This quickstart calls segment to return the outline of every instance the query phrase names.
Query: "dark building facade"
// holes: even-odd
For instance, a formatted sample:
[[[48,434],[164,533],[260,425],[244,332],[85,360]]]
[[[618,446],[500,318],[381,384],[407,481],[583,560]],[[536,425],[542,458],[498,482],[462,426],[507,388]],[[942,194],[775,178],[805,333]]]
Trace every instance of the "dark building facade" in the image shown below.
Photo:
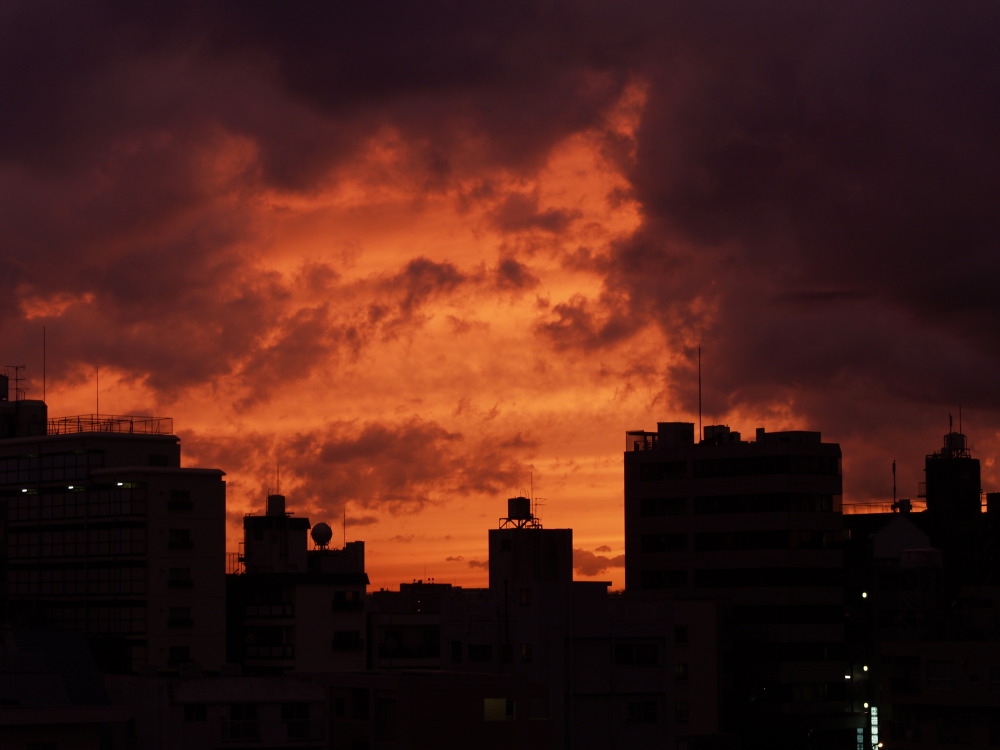
[[[85,634],[102,672],[163,672],[189,667],[217,670],[224,662],[225,646],[225,486],[222,470],[182,467],[180,442],[169,419],[132,416],[90,415],[49,420],[43,401],[0,400],[0,556],[3,624],[14,629],[71,631]]]
[[[940,450],[925,456],[925,511],[912,513],[909,502],[893,503],[898,512],[853,514],[844,516],[850,535],[846,564],[848,584],[846,589],[854,663],[865,665],[857,673],[859,694],[869,715],[865,739],[903,750],[956,746],[975,747],[1000,747],[1000,561],[997,554],[1000,528],[995,501],[983,504],[979,460],[972,457],[964,434],[949,431]]]
[[[629,431],[624,459],[627,592],[661,592],[673,598],[717,601],[722,621],[720,683],[724,729],[742,739],[742,747],[843,747],[852,741],[862,715],[852,710],[850,679],[845,679],[847,660],[843,590],[843,526],[841,512],[840,445],[822,442],[820,432],[768,432],[758,428],[755,441],[746,441],[724,426],[707,426],[703,439],[695,441],[693,423],[660,423],[656,432]]]

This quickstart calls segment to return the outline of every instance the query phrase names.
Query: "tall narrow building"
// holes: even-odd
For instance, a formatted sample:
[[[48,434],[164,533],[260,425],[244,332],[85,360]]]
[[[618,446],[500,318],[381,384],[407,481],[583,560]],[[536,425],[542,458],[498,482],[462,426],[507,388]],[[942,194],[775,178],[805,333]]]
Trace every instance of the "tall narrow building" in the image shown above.
[[[718,602],[721,612],[723,711],[728,730],[746,739],[747,747],[827,747],[819,737],[830,738],[833,747],[853,740],[845,664],[840,446],[822,442],[819,432],[794,431],[770,433],[758,428],[755,441],[746,441],[726,426],[708,426],[702,439],[695,443],[693,423],[660,423],[656,432],[628,431],[624,465],[626,552],[626,587],[629,592],[656,591],[677,599],[704,599]]]
[[[180,442],[168,418],[95,414],[48,420],[45,402],[9,397],[6,377],[0,380],[0,614],[4,626],[16,629],[77,631],[85,635],[103,672],[160,672],[184,669],[219,669],[225,655],[225,484],[221,470],[182,467]]]

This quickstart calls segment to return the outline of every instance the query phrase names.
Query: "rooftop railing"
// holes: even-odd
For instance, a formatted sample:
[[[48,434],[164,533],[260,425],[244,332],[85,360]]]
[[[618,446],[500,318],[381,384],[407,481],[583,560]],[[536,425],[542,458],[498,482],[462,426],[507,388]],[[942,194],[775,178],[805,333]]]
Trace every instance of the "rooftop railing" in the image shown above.
[[[58,435],[91,432],[154,435],[168,435],[173,434],[172,418],[126,415],[87,414],[83,415],[48,419],[47,435]]]

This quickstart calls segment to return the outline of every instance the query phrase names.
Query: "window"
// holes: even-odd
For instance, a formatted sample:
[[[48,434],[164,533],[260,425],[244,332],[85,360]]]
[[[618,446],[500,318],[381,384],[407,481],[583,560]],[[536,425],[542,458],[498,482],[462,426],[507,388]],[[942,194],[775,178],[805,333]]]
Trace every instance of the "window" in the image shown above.
[[[193,548],[192,534],[190,529],[175,529],[168,529],[168,536],[167,540],[168,548],[173,549],[189,549]]]
[[[640,549],[643,554],[652,554],[680,550],[687,548],[687,535],[682,533],[666,533],[664,534],[643,534],[640,538]]]
[[[685,461],[670,461],[664,462],[648,462],[640,464],[639,469],[639,475],[640,481],[657,481],[685,476],[687,465]]]
[[[684,625],[677,625],[675,628],[675,634],[674,641],[678,644],[687,644],[689,641],[689,634],[688,627]]]
[[[175,511],[181,511],[192,510],[194,506],[191,496],[190,490],[179,490],[175,489],[170,491],[168,503],[168,510]]]
[[[657,702],[652,700],[645,700],[641,701],[630,701],[627,705],[627,720],[631,723],[643,723],[656,722],[658,719]]]
[[[184,722],[201,722],[207,720],[207,705],[198,703],[184,704]]]
[[[689,664],[679,662],[675,664],[675,679],[679,682],[687,682],[689,678]]]
[[[355,611],[362,608],[362,599],[358,591],[335,591],[333,596],[332,607],[333,611]]]
[[[193,586],[193,581],[190,568],[170,568],[168,571],[168,577],[167,582],[168,586],[175,588],[189,588]]]
[[[519,603],[522,605],[527,606],[532,604],[532,590],[529,588],[520,588],[519,591]]]
[[[640,571],[640,588],[646,590],[651,590],[667,588],[678,588],[687,586],[687,572],[683,570],[650,569]]]
[[[615,663],[619,665],[646,666],[656,666],[659,662],[659,648],[657,643],[650,641],[618,641],[615,645],[614,653]]]
[[[950,690],[954,688],[954,662],[950,660],[930,660],[926,662],[926,685],[928,690]]]
[[[469,644],[468,649],[468,658],[470,663],[488,663],[492,661],[492,647],[488,644]]]
[[[533,659],[533,652],[531,644],[520,644],[519,650],[521,661],[526,662],[531,662]]]
[[[260,736],[256,704],[231,704],[229,708],[229,720],[224,726],[223,738],[227,741],[257,741]]]
[[[352,630],[342,630],[334,632],[332,644],[332,650],[339,651],[358,650],[362,648],[361,632]]]
[[[168,653],[168,665],[174,667],[191,662],[190,649],[188,646],[170,646]]]
[[[516,719],[516,705],[514,700],[509,698],[484,698],[484,721],[490,722],[495,721],[510,721]]]
[[[282,705],[282,720],[286,727],[286,732],[288,740],[306,740],[310,739],[310,717],[309,704],[300,702],[298,703],[287,703]]]
[[[191,627],[193,623],[190,607],[170,607],[168,613],[167,623],[169,627]]]
[[[677,700],[675,703],[675,719],[677,723],[687,723],[690,718],[690,709],[689,702],[685,700]]]
[[[682,515],[686,513],[687,507],[687,499],[684,497],[657,497],[655,498],[642,498],[640,502],[640,516],[645,517],[654,517]]]

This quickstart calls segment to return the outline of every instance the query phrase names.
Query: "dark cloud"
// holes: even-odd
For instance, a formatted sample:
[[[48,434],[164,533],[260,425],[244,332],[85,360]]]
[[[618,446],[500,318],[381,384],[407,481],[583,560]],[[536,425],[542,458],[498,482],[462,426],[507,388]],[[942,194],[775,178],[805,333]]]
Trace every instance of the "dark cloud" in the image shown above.
[[[495,270],[496,284],[501,289],[519,291],[531,289],[539,285],[539,279],[530,271],[529,267],[512,257],[506,257],[499,262]]]
[[[445,561],[450,562],[461,562],[466,559],[462,556],[449,556],[445,558]]]
[[[436,262],[420,256],[408,262],[405,267],[397,276],[390,280],[390,285],[400,287],[402,291],[401,309],[408,312],[419,306],[433,296],[451,291],[465,281],[465,277],[453,264],[445,262]]]
[[[610,568],[624,568],[626,558],[622,555],[610,558],[602,555],[597,555],[592,552],[581,549],[573,549],[573,562],[574,570],[581,575],[590,577],[600,575]]]
[[[537,197],[516,193],[507,196],[493,212],[493,221],[496,228],[505,233],[536,229],[554,233],[564,231],[572,221],[580,216],[580,211],[561,209],[548,209],[540,212]]]
[[[397,423],[370,423],[334,422],[321,430],[300,434],[281,447],[283,479],[309,504],[333,511],[349,501],[353,507],[382,508],[399,513],[414,512],[428,503],[436,503],[455,497],[498,496],[528,470],[488,435],[469,439],[436,423],[410,417]]]
[[[613,345],[626,339],[639,329],[637,318],[627,314],[626,310],[619,306],[619,301],[607,295],[596,301],[577,294],[569,301],[555,304],[546,318],[541,319],[536,325],[536,332],[550,341],[551,345],[560,350],[580,349],[589,352]]]
[[[488,570],[489,566],[488,560],[486,561],[469,560],[467,563],[470,568],[474,568]]]
[[[376,516],[368,515],[355,516],[348,514],[347,521],[349,526],[369,526],[377,524],[379,520]]]

